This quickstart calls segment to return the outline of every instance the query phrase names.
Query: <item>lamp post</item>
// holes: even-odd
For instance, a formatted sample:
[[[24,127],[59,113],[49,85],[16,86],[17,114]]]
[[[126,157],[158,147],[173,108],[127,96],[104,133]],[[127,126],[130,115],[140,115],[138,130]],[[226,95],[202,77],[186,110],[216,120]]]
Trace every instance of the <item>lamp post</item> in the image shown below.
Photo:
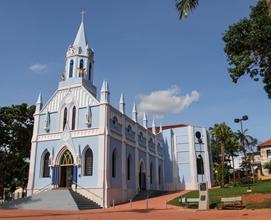
[[[234,121],[236,123],[240,123],[241,127],[241,132],[243,136],[243,128],[242,121],[244,121],[248,120],[248,116],[246,115],[245,115],[240,118],[235,118]]]
[[[241,144],[243,148],[245,148],[244,139],[244,134],[242,121],[244,121],[248,120],[248,116],[246,115],[244,115],[240,118],[235,118],[234,121],[236,123],[240,123],[241,129]],[[245,160],[247,160],[246,154],[243,156],[245,156]],[[235,171],[234,173],[234,183],[235,181]]]

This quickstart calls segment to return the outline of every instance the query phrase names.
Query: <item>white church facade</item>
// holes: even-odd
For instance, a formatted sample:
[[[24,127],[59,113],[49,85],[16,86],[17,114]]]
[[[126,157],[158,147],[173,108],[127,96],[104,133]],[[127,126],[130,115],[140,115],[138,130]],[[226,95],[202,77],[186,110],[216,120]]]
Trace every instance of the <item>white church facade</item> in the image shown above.
[[[210,187],[212,182],[211,171],[212,167],[207,129],[184,125],[176,125],[155,127],[154,122],[152,128],[148,128],[148,121],[145,113],[142,124],[138,120],[136,104],[134,105],[131,118],[126,113],[124,96],[121,95],[118,109],[110,105],[110,92],[108,82],[104,80],[99,93],[93,83],[94,52],[89,46],[86,36],[84,24],[82,20],[74,42],[67,50],[65,64],[65,69],[56,91],[48,101],[44,104],[40,93],[37,102],[34,117],[34,127],[32,141],[27,195],[31,195],[42,190],[51,190],[69,187],[96,202],[102,207],[110,207],[113,201],[117,203],[128,201],[143,190],[150,190],[173,191],[183,189],[196,189],[200,181],[208,181]],[[200,132],[200,138],[194,135]]]

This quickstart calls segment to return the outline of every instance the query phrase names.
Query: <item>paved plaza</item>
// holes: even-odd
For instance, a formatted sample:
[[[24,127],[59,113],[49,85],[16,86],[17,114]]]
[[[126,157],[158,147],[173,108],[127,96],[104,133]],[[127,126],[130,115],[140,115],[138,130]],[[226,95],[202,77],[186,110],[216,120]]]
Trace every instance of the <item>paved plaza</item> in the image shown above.
[[[173,220],[210,220],[214,219],[225,220],[255,219],[260,220],[271,220],[271,210],[266,209],[252,210],[221,210],[199,211],[170,206],[166,206],[166,201],[167,201],[185,192],[180,193],[175,193],[151,199],[148,202],[148,209],[146,209],[146,201],[140,201],[132,203],[132,209],[130,204],[119,205],[113,208],[81,211],[61,211],[27,210],[20,210],[12,209],[0,210],[0,219],[18,219],[22,220],[27,219],[65,219],[84,220],[88,219],[99,220],[123,220],[121,219],[130,220],[138,219],[151,220],[158,220],[162,219]]]

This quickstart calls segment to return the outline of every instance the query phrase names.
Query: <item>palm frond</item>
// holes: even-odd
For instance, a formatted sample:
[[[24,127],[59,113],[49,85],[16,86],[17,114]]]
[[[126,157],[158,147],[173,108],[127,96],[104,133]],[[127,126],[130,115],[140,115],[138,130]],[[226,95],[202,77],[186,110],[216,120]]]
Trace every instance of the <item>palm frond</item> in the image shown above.
[[[190,12],[198,6],[199,2],[199,0],[176,0],[176,7],[179,13],[180,17],[180,19],[181,19],[188,16],[189,12]]]

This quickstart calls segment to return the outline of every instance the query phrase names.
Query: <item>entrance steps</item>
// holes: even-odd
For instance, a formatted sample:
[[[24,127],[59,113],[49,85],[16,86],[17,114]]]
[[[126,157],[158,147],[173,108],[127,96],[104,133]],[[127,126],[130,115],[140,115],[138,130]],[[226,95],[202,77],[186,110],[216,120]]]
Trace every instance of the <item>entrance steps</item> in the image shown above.
[[[14,208],[28,209],[51,210],[74,210],[91,209],[102,208],[98,204],[91,200],[70,189],[62,188],[61,189],[57,189],[45,191],[31,196],[20,199],[7,202],[2,204],[1,208]]]

